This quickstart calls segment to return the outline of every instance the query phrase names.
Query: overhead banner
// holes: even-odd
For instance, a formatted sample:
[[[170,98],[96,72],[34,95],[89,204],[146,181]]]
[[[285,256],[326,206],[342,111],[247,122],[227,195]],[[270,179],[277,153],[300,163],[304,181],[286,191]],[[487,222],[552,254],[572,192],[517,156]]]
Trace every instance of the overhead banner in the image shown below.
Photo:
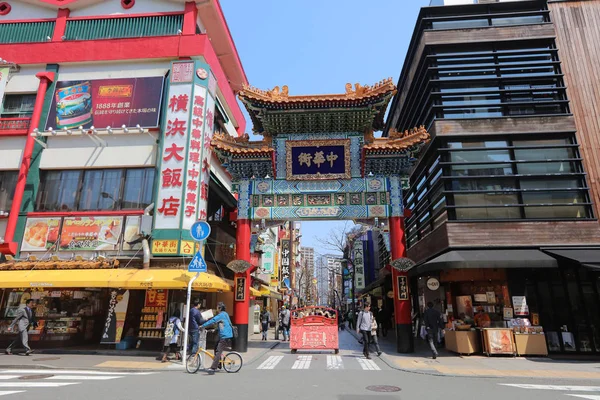
[[[5,68],[0,68],[0,109],[2,109],[5,91],[9,75],[9,73],[10,69],[7,67],[3,67]]]
[[[156,77],[130,78],[66,81],[57,82],[51,106],[46,123],[46,128],[61,129],[76,129],[81,127],[88,129],[92,127],[105,128],[109,126],[114,128],[139,126],[150,128],[158,128],[164,81],[164,76]]]
[[[127,311],[129,298],[129,290],[122,290],[112,289],[110,293],[109,303],[109,307],[101,339],[101,344],[106,344],[119,343],[123,332],[124,323]]]

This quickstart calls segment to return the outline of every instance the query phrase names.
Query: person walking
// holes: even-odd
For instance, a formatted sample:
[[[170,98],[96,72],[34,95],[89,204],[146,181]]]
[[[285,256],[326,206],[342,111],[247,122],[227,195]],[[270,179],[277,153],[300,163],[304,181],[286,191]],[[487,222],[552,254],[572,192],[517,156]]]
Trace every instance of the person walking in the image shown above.
[[[378,324],[376,321],[376,316],[375,318],[372,312],[371,314],[372,321],[371,330],[371,334],[372,342],[375,346],[376,351],[378,356],[381,356],[382,353],[378,342]]]
[[[365,303],[362,311],[358,315],[356,331],[358,334],[362,335],[363,347],[363,353],[366,359],[371,359],[369,352],[369,343],[371,338],[372,324],[373,320],[373,316],[370,310],[370,303]]]
[[[290,310],[285,307],[287,306],[283,305],[279,316],[280,322],[281,327],[282,325],[283,336],[283,340],[281,341],[289,341],[289,337],[290,333],[289,332],[290,328],[291,316]]]
[[[181,313],[179,309],[176,309],[173,314],[169,319],[166,326],[164,334],[165,338],[164,346],[166,347],[161,361],[164,363],[168,361],[168,357],[171,353],[175,353],[177,361],[182,357],[179,352],[180,340],[180,334],[186,332],[182,325],[180,317],[181,317]]]
[[[190,319],[188,328],[191,339],[190,343],[191,349],[189,354],[194,354],[197,352],[199,343],[199,328],[205,321],[201,314],[200,309],[200,300],[196,299],[193,303],[193,306],[190,310],[189,315],[189,319]]]
[[[351,308],[347,313],[347,318],[349,326],[350,329],[354,329],[356,328],[355,323],[354,314]]]
[[[18,332],[17,337],[13,340],[5,351],[7,355],[12,354],[12,348],[19,340],[26,351],[24,355],[29,356],[34,352],[28,345],[28,331],[31,326],[37,327],[37,322],[34,314],[35,304],[35,300],[29,299],[25,302],[25,306],[18,309],[16,313],[15,317],[7,329],[10,333],[16,326]]]
[[[433,308],[434,306],[432,302],[427,302],[427,309],[424,313],[423,318],[423,322],[426,329],[426,339],[428,342],[432,352],[432,358],[435,359],[437,358],[438,354],[435,343],[437,340],[438,333],[441,326],[441,320],[442,322],[441,314],[439,311]]]
[[[387,309],[384,308],[380,310],[376,317],[376,319],[378,326],[379,331],[383,337],[387,337],[387,319],[386,321],[387,315]]]
[[[269,324],[271,319],[269,311],[265,308],[264,308],[262,313],[261,315],[262,335],[262,340],[266,341],[268,338],[268,334]]]
[[[223,302],[219,302],[217,306],[218,314],[212,318],[200,325],[200,327],[204,328],[218,323],[219,330],[218,328],[219,339],[215,351],[215,355],[211,366],[207,371],[209,375],[213,375],[218,367],[219,369],[222,355],[225,349],[231,348],[231,342],[234,335],[233,332],[233,328],[230,317],[226,311],[226,307]]]

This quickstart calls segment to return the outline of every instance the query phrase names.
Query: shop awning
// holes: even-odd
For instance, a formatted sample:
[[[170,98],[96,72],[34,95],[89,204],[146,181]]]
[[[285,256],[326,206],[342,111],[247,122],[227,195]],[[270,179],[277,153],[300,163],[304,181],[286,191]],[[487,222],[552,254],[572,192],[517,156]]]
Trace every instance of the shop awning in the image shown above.
[[[444,269],[479,268],[558,268],[558,264],[555,258],[548,255],[541,251],[533,249],[508,249],[504,250],[494,249],[492,250],[457,250],[448,252],[441,255],[410,270],[408,275],[415,276]]]
[[[250,289],[250,295],[256,297],[260,297],[262,296],[260,291],[251,286]]]
[[[384,276],[372,282],[363,289],[362,288],[359,293],[366,294],[384,285],[387,276]]]
[[[189,280],[195,275],[184,270],[174,269],[151,269],[147,270],[127,269],[86,269],[84,270],[38,270],[16,271],[0,271],[0,288],[25,288],[30,287],[45,288],[83,288],[88,287],[134,289],[186,289]],[[212,274],[202,273],[192,286],[193,290],[209,292],[223,291],[228,292],[232,291],[232,286],[226,281]]]
[[[600,248],[580,248],[576,249],[573,248],[569,249],[543,249],[543,251],[551,256],[556,258],[581,264],[585,267],[593,269],[600,269]]]
[[[260,292],[262,297],[269,297],[281,300],[283,299],[283,296],[279,293],[270,289],[269,287],[265,285],[261,285]]]

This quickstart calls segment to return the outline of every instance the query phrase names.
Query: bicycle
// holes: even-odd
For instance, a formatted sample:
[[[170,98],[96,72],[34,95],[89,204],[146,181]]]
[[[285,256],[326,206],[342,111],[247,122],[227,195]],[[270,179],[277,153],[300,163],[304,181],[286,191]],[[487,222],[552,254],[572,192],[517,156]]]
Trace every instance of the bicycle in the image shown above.
[[[220,361],[220,364],[227,373],[236,373],[240,371],[243,365],[243,361],[242,357],[239,353],[232,351],[225,353]],[[206,350],[203,346],[199,346],[197,352],[189,356],[186,363],[186,371],[189,373],[196,373],[204,363],[203,354],[207,354],[213,361],[215,356]]]

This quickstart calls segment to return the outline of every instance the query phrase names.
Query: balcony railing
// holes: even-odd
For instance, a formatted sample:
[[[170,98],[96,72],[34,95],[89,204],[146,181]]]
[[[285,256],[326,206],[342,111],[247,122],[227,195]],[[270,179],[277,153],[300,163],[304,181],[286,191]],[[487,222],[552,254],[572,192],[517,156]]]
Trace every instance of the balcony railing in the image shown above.
[[[0,118],[0,136],[5,135],[23,135],[27,134],[30,124],[30,118]]]

